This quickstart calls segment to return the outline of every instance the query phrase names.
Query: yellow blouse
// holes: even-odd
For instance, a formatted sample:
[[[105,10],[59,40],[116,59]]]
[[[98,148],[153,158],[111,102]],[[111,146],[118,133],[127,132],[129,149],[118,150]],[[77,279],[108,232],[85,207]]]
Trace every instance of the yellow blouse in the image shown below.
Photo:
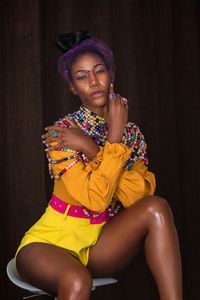
[[[83,205],[89,209],[100,212],[104,211],[109,205],[112,198],[116,201],[120,201],[124,207],[127,207],[146,195],[153,195],[155,190],[155,178],[154,173],[150,172],[142,159],[137,160],[129,169],[123,167],[124,164],[133,150],[122,143],[110,143],[107,140],[103,148],[100,145],[100,150],[95,158],[86,165],[81,161],[79,161],[70,168],[60,177],[55,179],[53,192],[55,196],[68,203],[74,205]],[[75,158],[56,164],[52,164],[52,170],[55,177],[58,174],[66,167],[76,159]],[[51,160],[58,160],[73,155],[70,152],[58,151],[49,151],[49,153]]]

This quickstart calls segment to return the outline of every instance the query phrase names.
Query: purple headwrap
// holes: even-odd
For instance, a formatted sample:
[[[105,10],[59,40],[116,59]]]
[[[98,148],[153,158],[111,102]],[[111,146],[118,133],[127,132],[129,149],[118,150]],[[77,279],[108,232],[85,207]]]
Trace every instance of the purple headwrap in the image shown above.
[[[106,43],[94,37],[90,37],[80,42],[80,43],[69,50],[60,57],[58,61],[58,70],[62,77],[68,81],[69,82],[71,82],[70,70],[73,63],[78,55],[89,52],[93,52],[100,55],[103,59],[106,65],[107,69],[112,71],[115,77],[116,67],[113,53],[109,47]]]

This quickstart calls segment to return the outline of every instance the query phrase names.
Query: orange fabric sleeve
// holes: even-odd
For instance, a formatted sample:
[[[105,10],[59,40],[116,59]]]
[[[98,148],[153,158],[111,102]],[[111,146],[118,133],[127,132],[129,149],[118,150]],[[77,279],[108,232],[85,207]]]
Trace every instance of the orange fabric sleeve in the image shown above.
[[[145,164],[144,160],[139,159],[129,168],[123,168],[114,194],[114,198],[122,203],[124,207],[128,207],[135,202],[145,196],[153,195],[155,191],[156,185],[155,175],[152,172],[148,171],[148,167]],[[97,168],[99,164],[102,159],[102,150],[98,155],[95,160],[91,161],[87,166],[88,169],[93,170]],[[145,143],[145,149],[147,147]]]
[[[154,194],[156,185],[155,177],[153,173],[149,171],[148,171],[147,167],[142,159],[139,159],[132,165],[130,169],[123,169],[123,173],[122,173],[115,191],[114,197],[122,203],[124,207],[128,207],[129,206],[138,200],[145,196],[152,195]]]
[[[70,199],[80,203],[89,209],[100,212],[105,210],[108,206],[114,194],[120,177],[123,170],[122,168],[124,164],[133,150],[133,148],[128,148],[122,143],[110,143],[106,141],[104,148],[100,146],[100,150],[92,162],[85,166],[83,162],[79,161],[69,169],[59,178],[55,179],[55,181],[61,181],[64,183],[68,197],[66,200]],[[54,176],[58,174],[77,158],[74,158],[69,160],[55,164],[52,164],[52,168]],[[71,156],[71,152],[55,151],[49,151],[50,159],[55,161],[62,158]]]

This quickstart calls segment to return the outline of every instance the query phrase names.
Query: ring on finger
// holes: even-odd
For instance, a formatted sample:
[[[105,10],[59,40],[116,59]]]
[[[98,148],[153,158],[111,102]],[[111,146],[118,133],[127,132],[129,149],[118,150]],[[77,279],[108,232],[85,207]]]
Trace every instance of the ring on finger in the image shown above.
[[[119,93],[118,95],[117,93],[117,100],[121,100],[122,98]]]
[[[58,135],[58,131],[54,129],[52,129],[51,132],[51,136],[53,137],[57,137]]]
[[[118,101],[119,100],[123,102],[127,101],[127,99],[123,97],[120,96],[120,94],[117,94]]]
[[[128,101],[124,96],[122,99],[125,105],[126,103],[127,105]]]
[[[115,99],[116,101],[116,97],[117,98],[115,93],[111,93],[113,94],[109,94],[109,99]]]

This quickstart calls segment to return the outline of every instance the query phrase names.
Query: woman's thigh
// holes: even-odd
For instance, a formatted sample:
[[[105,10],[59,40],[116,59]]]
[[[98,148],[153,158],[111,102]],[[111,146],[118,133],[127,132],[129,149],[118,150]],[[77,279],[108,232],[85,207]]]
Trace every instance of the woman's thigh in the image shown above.
[[[19,252],[16,259],[16,263],[17,269],[20,275],[24,280],[33,285],[53,295],[57,295],[58,291],[60,285],[65,284],[70,286],[79,277],[82,281],[84,278],[86,283],[91,284],[92,279],[90,274],[86,268],[73,256],[64,249],[56,246],[44,243],[32,243],[23,247]]]
[[[161,206],[158,210],[163,206],[163,210],[168,208],[164,199],[156,196],[152,196],[143,198],[121,212],[110,220],[104,227],[99,237],[98,241],[90,250],[89,261],[87,267],[94,276],[107,276],[119,270],[128,264],[138,252],[144,244],[144,240],[151,222],[151,207]]]

